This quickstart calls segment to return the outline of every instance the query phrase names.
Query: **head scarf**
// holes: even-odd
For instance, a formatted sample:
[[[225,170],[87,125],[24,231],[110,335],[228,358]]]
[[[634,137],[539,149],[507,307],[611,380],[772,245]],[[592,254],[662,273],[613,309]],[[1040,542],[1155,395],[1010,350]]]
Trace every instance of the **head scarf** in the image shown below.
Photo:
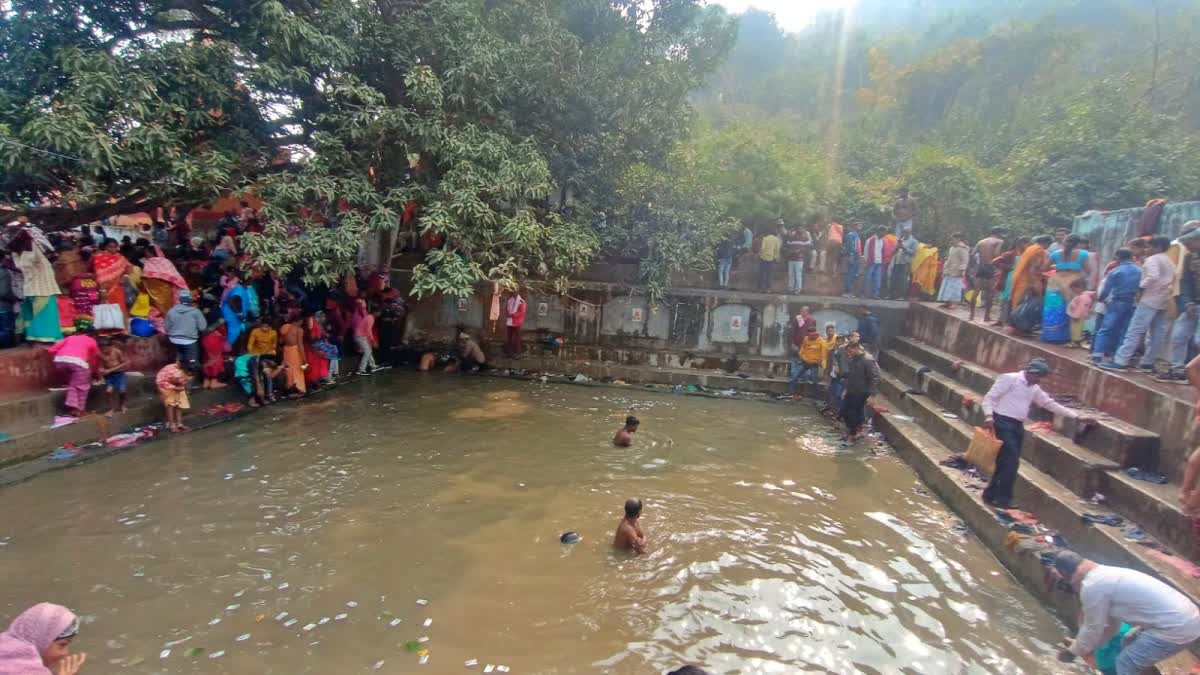
[[[78,618],[73,612],[59,605],[48,603],[40,603],[20,614],[0,636],[0,675],[50,675],[51,671],[44,666],[41,655],[54,641],[75,635],[78,631]]]

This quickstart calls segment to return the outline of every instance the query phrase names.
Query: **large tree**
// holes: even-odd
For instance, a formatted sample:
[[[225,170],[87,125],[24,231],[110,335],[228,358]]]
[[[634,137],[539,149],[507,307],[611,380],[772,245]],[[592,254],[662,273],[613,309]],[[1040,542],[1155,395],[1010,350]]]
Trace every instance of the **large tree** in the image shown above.
[[[731,38],[730,21],[693,0],[266,0],[248,3],[237,0],[13,0],[0,27],[0,52],[11,67],[0,76],[0,188],[9,202],[53,205],[32,214],[71,222],[163,204],[195,205],[224,192],[252,189],[265,199],[266,234],[251,238],[247,247],[262,263],[284,272],[300,267],[312,281],[328,281],[347,270],[366,234],[395,230],[407,205],[417,206],[417,229],[439,233],[448,241],[414,271],[416,292],[466,293],[481,280],[511,281],[531,275],[564,276],[587,262],[598,246],[592,210],[617,207],[616,180],[635,164],[661,165],[692,120],[686,96],[719,61]]]

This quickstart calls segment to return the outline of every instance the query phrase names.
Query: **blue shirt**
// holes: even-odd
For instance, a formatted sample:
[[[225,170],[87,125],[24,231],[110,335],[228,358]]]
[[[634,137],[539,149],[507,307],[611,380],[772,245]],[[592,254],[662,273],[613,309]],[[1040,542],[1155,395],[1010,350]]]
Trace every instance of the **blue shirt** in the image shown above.
[[[1133,302],[1139,289],[1142,275],[1141,269],[1131,262],[1123,262],[1111,271],[1106,278],[1103,289],[1097,300],[1101,302]]]
[[[855,231],[849,231],[844,234],[842,249],[842,255],[851,258],[857,258],[860,254],[860,234]]]

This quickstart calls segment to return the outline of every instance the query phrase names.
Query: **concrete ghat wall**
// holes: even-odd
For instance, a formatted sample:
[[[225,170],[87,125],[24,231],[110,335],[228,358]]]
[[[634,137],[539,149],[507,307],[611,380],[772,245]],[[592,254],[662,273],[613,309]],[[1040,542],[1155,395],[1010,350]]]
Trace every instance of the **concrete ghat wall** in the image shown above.
[[[908,304],[904,303],[677,288],[655,303],[631,287],[601,283],[585,283],[564,295],[532,293],[527,296],[529,307],[524,332],[525,342],[533,348],[544,338],[563,337],[568,345],[600,346],[623,349],[703,353],[779,359],[788,356],[789,320],[805,304],[812,309],[820,325],[832,320],[842,332],[857,327],[856,309],[867,303],[880,318],[883,336],[903,334]],[[503,319],[494,322],[489,319],[492,297],[490,290],[465,299],[441,296],[411,303],[406,338],[415,344],[450,342],[456,330],[463,329],[489,340],[503,340]]]
[[[48,344],[0,350],[0,391],[11,393],[38,391],[65,383],[65,378],[57,371],[47,350]],[[131,364],[130,370],[153,374],[166,363],[169,353],[165,338],[157,336],[150,338],[129,338],[125,344],[125,350]]]
[[[1171,396],[1108,372],[1068,359],[1063,359],[1033,343],[1014,339],[976,324],[969,323],[930,306],[914,304],[909,315],[909,334],[914,338],[964,359],[1001,373],[1016,371],[1034,357],[1047,358],[1056,368],[1044,387],[1050,392],[1072,393],[1083,402],[1115,417],[1158,434],[1161,438],[1159,469],[1171,476],[1180,476],[1191,446],[1190,442],[1195,430],[1195,417],[1192,406],[1185,400]]]

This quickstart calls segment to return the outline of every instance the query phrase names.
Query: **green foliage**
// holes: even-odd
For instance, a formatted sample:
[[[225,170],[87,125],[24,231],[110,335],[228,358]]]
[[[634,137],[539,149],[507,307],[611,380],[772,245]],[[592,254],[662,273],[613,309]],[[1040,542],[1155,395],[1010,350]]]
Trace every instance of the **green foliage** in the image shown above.
[[[300,268],[311,282],[331,282],[350,268],[362,243],[378,231],[395,231],[407,203],[418,204],[418,229],[446,237],[447,249],[432,252],[414,271],[415,293],[468,294],[478,281],[516,282],[533,275],[562,279],[588,263],[601,243],[591,214],[616,202],[616,182],[631,166],[663,167],[672,148],[689,132],[692,116],[686,97],[718,63],[732,37],[731,22],[693,0],[428,0],[320,0],[207,0],[98,3],[89,0],[12,0],[0,25],[0,50],[10,67],[0,75],[0,193],[11,202],[75,199],[79,221],[171,203],[191,207],[224,192],[252,189],[264,198],[265,233],[249,238],[245,247],[265,266],[284,272]]]
[[[832,189],[818,194],[839,221],[886,222],[896,187],[910,182],[919,203],[917,237],[938,242],[958,228],[976,235],[995,222],[1031,231],[1065,223],[1084,210],[1132,207],[1158,196],[1181,200],[1199,197],[1200,89],[1195,85],[1194,65],[1199,57],[1200,5],[1186,0],[1013,0],[985,3],[962,0],[860,0],[851,12],[828,12],[799,34],[784,34],[768,15],[753,10],[743,15],[738,39],[728,60],[694,98],[705,119],[719,128],[754,121],[755,126],[786,126],[796,144],[826,148]]]
[[[700,157],[689,148],[681,148],[670,156],[666,168],[660,169],[644,164],[635,165],[625,172],[618,184],[616,198],[622,208],[597,225],[601,239],[612,254],[638,256],[640,279],[655,297],[670,285],[671,277],[691,270],[711,268],[713,251],[718,243],[737,229],[737,221],[722,214],[720,194],[715,186],[705,179]]]

